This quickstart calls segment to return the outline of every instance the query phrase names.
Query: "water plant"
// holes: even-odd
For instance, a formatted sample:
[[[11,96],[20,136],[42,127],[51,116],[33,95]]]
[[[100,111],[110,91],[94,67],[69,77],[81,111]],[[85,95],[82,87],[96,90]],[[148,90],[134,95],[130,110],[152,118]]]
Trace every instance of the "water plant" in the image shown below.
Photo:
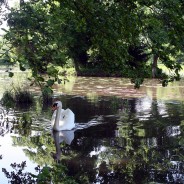
[[[10,90],[6,90],[3,94],[3,98],[2,96],[1,102],[4,106],[8,107],[12,107],[16,105],[29,105],[33,103],[34,99],[33,100],[33,95],[26,89],[18,87],[17,88],[13,87],[14,88]]]
[[[16,103],[19,104],[32,104],[33,102],[33,96],[28,90],[19,88],[15,88],[14,97]]]
[[[12,91],[8,90],[3,93],[3,98],[2,96],[1,102],[4,106],[9,107],[10,107],[14,106],[15,102],[15,101]]]
[[[20,135],[24,136],[28,136],[32,133],[31,132],[32,119],[29,113],[24,113],[18,120],[18,124],[17,129]]]

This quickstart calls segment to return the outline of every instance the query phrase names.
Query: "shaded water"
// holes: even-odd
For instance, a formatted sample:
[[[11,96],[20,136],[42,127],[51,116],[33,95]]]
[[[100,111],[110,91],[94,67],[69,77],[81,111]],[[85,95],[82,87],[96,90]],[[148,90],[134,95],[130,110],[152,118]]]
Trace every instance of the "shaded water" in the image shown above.
[[[11,171],[10,163],[20,163],[25,160],[27,164],[26,170],[33,173],[35,172],[34,168],[38,165],[51,165],[59,161],[67,166],[68,170],[68,175],[74,177],[78,183],[107,183],[111,184],[134,183],[138,184],[155,182],[156,183],[184,183],[183,157],[184,149],[184,125],[183,82],[175,83],[166,88],[162,88],[160,84],[155,81],[146,81],[144,86],[139,90],[135,90],[128,80],[124,79],[108,78],[77,78],[62,86],[55,86],[55,98],[60,99],[63,103],[63,107],[72,109],[76,117],[76,128],[71,131],[65,131],[58,133],[51,133],[50,120],[52,113],[49,104],[43,106],[40,102],[38,95],[39,90],[36,88],[31,89],[35,94],[35,105],[28,107],[19,107],[8,109],[1,107],[1,114],[6,115],[1,117],[0,123],[1,127],[0,146],[0,155],[2,155],[0,162],[0,167]],[[0,172],[0,180],[2,184],[6,184],[7,180],[3,172]]]

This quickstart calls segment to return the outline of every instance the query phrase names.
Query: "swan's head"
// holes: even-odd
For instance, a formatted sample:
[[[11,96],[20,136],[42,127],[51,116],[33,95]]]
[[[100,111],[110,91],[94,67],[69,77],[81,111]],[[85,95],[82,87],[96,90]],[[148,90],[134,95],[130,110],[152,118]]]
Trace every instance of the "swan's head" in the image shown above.
[[[55,101],[52,106],[52,110],[55,110],[59,108],[60,106],[62,109],[62,102],[60,101]]]

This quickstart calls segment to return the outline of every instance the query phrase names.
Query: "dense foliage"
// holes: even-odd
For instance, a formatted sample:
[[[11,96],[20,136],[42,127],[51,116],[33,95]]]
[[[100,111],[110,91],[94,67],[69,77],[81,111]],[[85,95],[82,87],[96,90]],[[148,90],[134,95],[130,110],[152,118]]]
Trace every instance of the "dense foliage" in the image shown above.
[[[63,66],[73,61],[77,74],[81,75],[85,74],[103,76],[116,76],[131,77],[137,88],[142,82],[145,77],[154,77],[161,78],[164,86],[170,81],[180,80],[179,71],[181,68],[180,63],[176,61],[182,57],[184,45],[184,37],[183,33],[184,27],[183,9],[184,5],[183,1],[179,0],[151,0],[147,1],[143,0],[133,0],[129,1],[113,0],[105,0],[101,1],[93,0],[84,1],[66,0],[62,1],[58,0],[53,1],[49,0],[44,1],[38,0],[32,0],[25,2],[22,0],[18,9],[10,9],[10,11],[5,17],[9,26],[9,30],[5,30],[4,42],[3,44],[6,48],[3,54],[5,60],[12,62],[18,62],[23,72],[27,67],[31,69],[33,77],[37,83],[41,84],[46,82],[46,85],[49,89],[55,81],[61,83],[56,66]],[[175,73],[171,76],[163,75],[157,66],[158,60]],[[50,78],[46,80],[41,76],[46,73]],[[14,74],[9,72],[10,76]]]

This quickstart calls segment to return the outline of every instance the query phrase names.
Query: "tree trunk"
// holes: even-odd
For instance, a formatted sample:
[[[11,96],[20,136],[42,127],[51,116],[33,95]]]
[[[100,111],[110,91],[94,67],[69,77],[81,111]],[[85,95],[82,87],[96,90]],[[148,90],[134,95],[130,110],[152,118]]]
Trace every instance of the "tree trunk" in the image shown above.
[[[158,55],[154,55],[153,57],[152,70],[152,78],[155,78],[156,77],[157,69],[158,57],[159,59]]]
[[[74,60],[74,65],[76,73],[78,76],[80,74],[80,70],[79,63],[75,61]]]

